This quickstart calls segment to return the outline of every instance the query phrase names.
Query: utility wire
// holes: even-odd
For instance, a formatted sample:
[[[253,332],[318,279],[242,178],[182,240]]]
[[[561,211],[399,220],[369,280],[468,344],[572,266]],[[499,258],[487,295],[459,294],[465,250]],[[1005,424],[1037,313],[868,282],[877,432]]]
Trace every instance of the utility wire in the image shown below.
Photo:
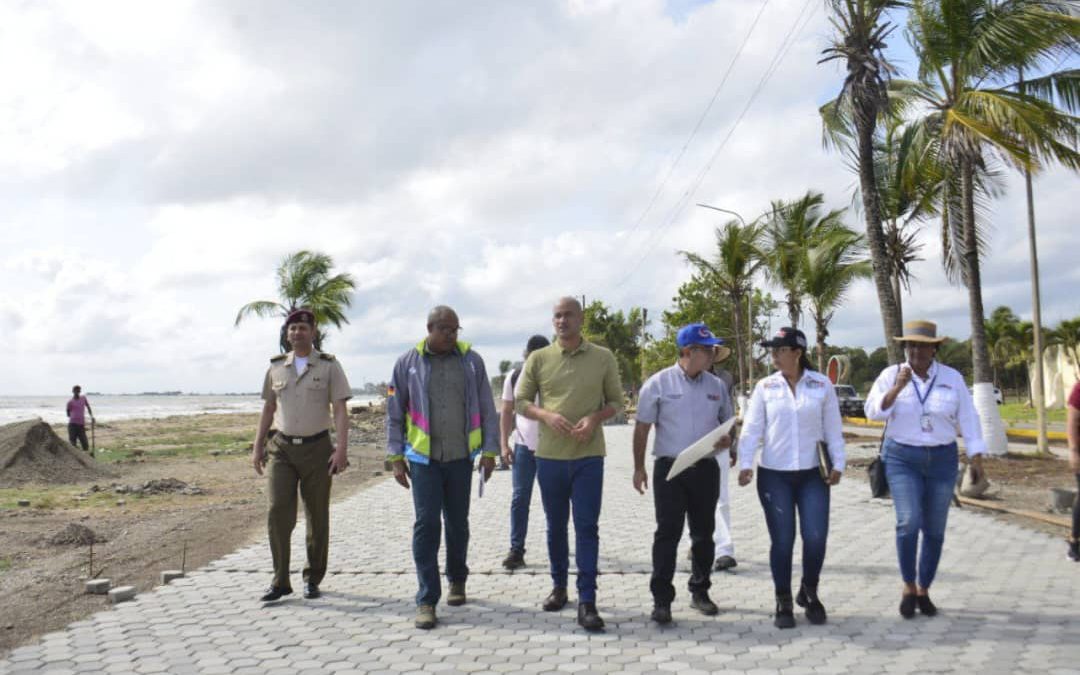
[[[716,160],[765,86],[774,74],[794,43],[814,15],[815,11],[806,12],[812,7],[816,7],[813,0],[807,0],[791,25],[779,47],[738,116],[691,185],[676,202],[669,214],[647,238],[644,253],[617,284],[616,288],[623,286],[635,273],[654,250],[653,245],[664,232],[678,217],[689,203],[711,169]]]
[[[649,202],[628,233],[633,234],[642,224],[658,200],[674,171],[698,133],[716,101],[754,31],[770,0],[764,0],[747,32],[735,53],[713,94],[711,99],[702,113],[687,139],[656,189]]]

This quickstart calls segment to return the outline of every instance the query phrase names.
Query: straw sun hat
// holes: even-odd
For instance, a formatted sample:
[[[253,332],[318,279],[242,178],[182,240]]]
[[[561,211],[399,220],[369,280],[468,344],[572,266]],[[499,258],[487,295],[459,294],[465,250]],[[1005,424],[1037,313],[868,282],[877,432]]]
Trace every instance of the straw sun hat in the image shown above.
[[[944,342],[947,338],[943,336],[937,337],[937,325],[933,322],[922,320],[911,321],[905,322],[903,328],[903,335],[894,337],[894,340],[905,342],[916,342],[938,344]]]

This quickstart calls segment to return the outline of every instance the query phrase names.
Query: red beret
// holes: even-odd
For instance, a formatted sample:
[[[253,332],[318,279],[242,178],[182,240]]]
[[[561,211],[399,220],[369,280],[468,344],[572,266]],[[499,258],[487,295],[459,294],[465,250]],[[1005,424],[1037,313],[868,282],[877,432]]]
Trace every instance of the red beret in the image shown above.
[[[286,327],[292,323],[301,322],[314,326],[315,320],[313,313],[309,309],[300,308],[289,313],[284,324]]]

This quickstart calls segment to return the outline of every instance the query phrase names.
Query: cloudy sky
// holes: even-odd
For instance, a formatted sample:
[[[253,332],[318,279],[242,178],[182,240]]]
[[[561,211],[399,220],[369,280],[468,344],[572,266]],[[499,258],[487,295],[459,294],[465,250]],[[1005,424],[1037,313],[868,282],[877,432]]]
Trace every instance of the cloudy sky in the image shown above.
[[[360,281],[347,328],[333,334],[327,348],[340,355],[354,384],[387,378],[395,356],[422,337],[427,309],[440,302],[457,307],[465,333],[495,370],[500,359],[516,357],[529,334],[548,331],[551,301],[564,293],[601,299],[618,308],[645,306],[657,317],[689,272],[673,253],[680,248],[709,252],[719,214],[692,206],[703,201],[755,216],[773,200],[821,189],[834,207],[848,205],[853,181],[839,157],[822,151],[817,107],[836,93],[842,76],[838,66],[816,64],[830,33],[820,0],[515,0],[354,2],[102,0],[0,4],[0,231],[0,317],[15,348],[0,395],[64,393],[76,380],[89,390],[111,392],[175,389],[220,392],[256,389],[276,342],[276,321],[256,319],[234,329],[235,311],[248,300],[274,297],[274,267],[285,254],[304,248],[326,252]],[[1075,177],[1058,169],[1036,180],[1046,322],[1077,315]],[[986,308],[1005,303],[1029,318],[1030,297],[1022,183],[1015,180],[993,210],[993,249],[984,267]],[[947,284],[939,270],[936,232],[931,228],[909,311],[939,321],[950,335],[967,337],[966,293]],[[833,341],[875,347],[882,343],[876,296],[868,283],[857,288],[834,322]],[[899,48],[895,57],[911,73],[910,52]],[[715,103],[688,144],[714,93]]]

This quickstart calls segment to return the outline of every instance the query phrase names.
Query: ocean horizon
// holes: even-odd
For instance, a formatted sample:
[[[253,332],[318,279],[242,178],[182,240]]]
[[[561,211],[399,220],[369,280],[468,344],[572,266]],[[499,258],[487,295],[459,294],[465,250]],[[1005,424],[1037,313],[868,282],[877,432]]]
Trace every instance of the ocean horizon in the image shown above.
[[[137,419],[154,419],[182,415],[248,413],[258,413],[262,407],[262,401],[258,394],[87,394],[87,398],[97,421],[104,422]],[[65,423],[67,419],[65,409],[69,396],[0,396],[0,425],[39,418],[50,424]],[[350,405],[364,405],[382,400],[381,396],[359,394],[350,399]]]

